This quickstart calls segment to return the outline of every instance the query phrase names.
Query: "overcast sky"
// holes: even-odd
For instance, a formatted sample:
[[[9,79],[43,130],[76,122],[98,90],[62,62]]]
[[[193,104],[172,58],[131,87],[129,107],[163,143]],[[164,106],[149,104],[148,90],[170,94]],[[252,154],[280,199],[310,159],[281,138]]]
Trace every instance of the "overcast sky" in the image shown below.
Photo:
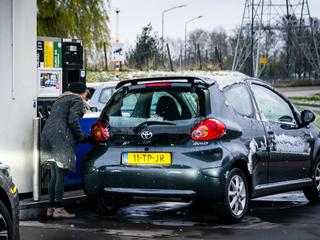
[[[150,22],[154,30],[161,38],[162,18],[162,11],[175,6],[186,4],[187,6],[183,8],[179,8],[165,13],[164,33],[164,37],[179,38],[184,40],[184,36],[185,22],[200,15],[204,17],[188,23],[187,28],[188,32],[198,28],[210,31],[221,27],[229,31],[241,23],[245,0],[110,0],[110,19],[111,37],[114,38],[116,26],[115,8],[120,8],[119,19],[119,25],[120,41],[127,45],[131,45],[135,42],[137,34],[141,33],[143,27],[147,26]],[[312,16],[320,17],[320,0],[309,0],[310,11]],[[297,2],[302,0],[291,0],[291,2]],[[282,0],[275,0],[272,2],[278,2]]]

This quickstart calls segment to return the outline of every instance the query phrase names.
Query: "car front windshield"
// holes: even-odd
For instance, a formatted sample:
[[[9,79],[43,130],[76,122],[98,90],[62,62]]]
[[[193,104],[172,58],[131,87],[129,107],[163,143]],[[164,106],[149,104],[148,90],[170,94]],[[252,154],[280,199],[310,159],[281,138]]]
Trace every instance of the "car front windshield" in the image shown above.
[[[119,93],[114,98],[113,103],[109,106],[108,113],[110,126],[115,127],[135,127],[144,122],[151,122],[154,124],[161,123],[175,125],[177,124],[182,125],[189,124],[192,119],[199,116],[200,111],[199,94],[195,92],[169,89],[167,90],[145,90],[128,92],[127,94],[123,95]]]

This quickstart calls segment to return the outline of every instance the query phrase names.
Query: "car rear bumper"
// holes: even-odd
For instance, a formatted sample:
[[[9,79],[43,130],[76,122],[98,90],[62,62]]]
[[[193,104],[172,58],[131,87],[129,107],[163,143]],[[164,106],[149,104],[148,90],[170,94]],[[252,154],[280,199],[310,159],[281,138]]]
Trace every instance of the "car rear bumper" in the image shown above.
[[[94,195],[106,192],[117,194],[125,194],[133,196],[175,197],[198,198],[206,200],[221,200],[224,192],[225,173],[228,169],[228,165],[224,163],[230,162],[231,154],[226,149],[217,142],[212,142],[214,143],[202,146],[187,145],[189,146],[161,147],[148,147],[148,152],[171,152],[172,164],[163,166],[157,165],[146,166],[131,165],[122,161],[122,154],[126,152],[145,152],[145,147],[113,147],[101,145],[97,146],[88,156],[83,166],[83,180],[85,192],[89,195]]]
[[[147,168],[147,172],[145,168],[119,167],[107,167],[103,170],[96,171],[89,173],[83,175],[84,185],[85,192],[89,195],[94,195],[103,193],[103,192],[120,195],[155,197],[172,197],[192,199],[199,198],[206,200],[214,200],[219,201],[223,192],[224,179],[220,179],[219,177],[211,177],[207,175],[203,171],[194,169],[179,169]],[[215,171],[219,171],[219,169],[216,168]]]

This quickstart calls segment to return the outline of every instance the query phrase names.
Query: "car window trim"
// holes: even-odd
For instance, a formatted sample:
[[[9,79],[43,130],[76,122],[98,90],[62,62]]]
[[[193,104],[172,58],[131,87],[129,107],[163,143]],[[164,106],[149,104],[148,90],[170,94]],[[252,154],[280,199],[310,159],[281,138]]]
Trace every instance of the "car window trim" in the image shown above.
[[[248,95],[249,95],[249,99],[251,106],[251,113],[249,115],[245,114],[243,114],[239,112],[230,104],[231,106],[238,115],[245,117],[251,118],[255,118],[255,110],[256,110],[253,103],[251,93],[250,95],[250,90],[248,88],[247,84],[244,82],[238,82],[234,84],[228,86],[226,90],[229,89],[230,89],[236,85],[243,85],[247,91]],[[223,89],[223,94],[225,90],[226,89]]]
[[[256,80],[257,79],[248,79],[247,84],[248,82],[248,84],[257,108],[258,109],[258,113],[260,116],[261,120],[265,119],[261,116],[262,113],[260,108],[255,97],[253,90],[251,87],[251,84],[256,85],[263,87],[264,87],[278,95],[281,98],[288,104],[291,111],[293,115],[296,122],[295,123],[283,122],[274,120],[266,119],[270,122],[271,122],[283,125],[292,126],[297,127],[301,125],[301,123],[299,117],[298,117],[296,112],[295,109],[290,101],[285,98],[282,94],[266,84]]]

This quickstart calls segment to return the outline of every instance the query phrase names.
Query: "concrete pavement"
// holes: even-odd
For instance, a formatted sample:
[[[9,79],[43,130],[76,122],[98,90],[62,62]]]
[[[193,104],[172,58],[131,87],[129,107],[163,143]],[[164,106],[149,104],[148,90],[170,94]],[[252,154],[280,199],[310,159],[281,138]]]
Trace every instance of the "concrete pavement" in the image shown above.
[[[75,239],[79,240],[90,239],[100,240],[105,239],[195,239],[235,239],[239,240],[264,239],[283,239],[298,240],[320,239],[320,204],[311,204],[306,200],[301,192],[292,192],[288,193],[270,196],[251,201],[248,213],[241,223],[230,225],[223,224],[218,221],[211,210],[199,208],[195,208],[192,203],[174,202],[135,202],[127,206],[122,207],[120,211],[114,216],[99,218],[94,214],[85,206],[71,208],[70,211],[78,215],[77,219],[61,220],[52,220],[44,218],[38,220],[22,221],[20,226],[21,236],[21,240],[36,240],[40,239],[45,240],[58,239],[62,240]]]

